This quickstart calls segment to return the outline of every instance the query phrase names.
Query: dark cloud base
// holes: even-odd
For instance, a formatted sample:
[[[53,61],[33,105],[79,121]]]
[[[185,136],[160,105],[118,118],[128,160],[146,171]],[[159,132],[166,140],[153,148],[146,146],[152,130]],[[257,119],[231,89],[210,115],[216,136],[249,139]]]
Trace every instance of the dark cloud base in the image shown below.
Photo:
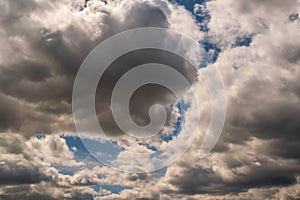
[[[37,1],[5,0],[0,2],[0,39],[2,43],[0,61],[0,199],[122,199],[197,199],[300,199],[300,162],[299,132],[300,127],[299,46],[299,2],[295,0],[252,1],[208,1],[194,6],[195,11],[188,11],[167,1],[145,0],[124,0],[120,3],[96,1]],[[109,169],[95,161],[88,154],[78,158],[79,150],[68,143],[67,139],[56,134],[75,132],[72,116],[71,101],[73,82],[81,63],[87,54],[101,41],[121,31],[139,27],[168,27],[193,34],[205,25],[203,46],[210,50],[215,65],[219,68],[224,80],[227,94],[228,111],[225,126],[221,137],[210,156],[202,160],[198,159],[199,141],[195,143],[180,160],[169,167],[162,174],[126,174]],[[99,121],[111,136],[120,136],[120,130],[115,127],[111,114],[101,115],[109,106],[108,99],[115,81],[111,76],[120,75],[133,67],[146,62],[157,62],[170,65],[185,75],[191,82],[195,81],[194,73],[190,69],[189,64],[171,54],[149,49],[145,51],[135,51],[121,57],[114,62],[105,73],[105,78],[99,83],[98,94],[96,99]],[[164,88],[153,85],[149,85],[137,91],[132,99],[131,114],[136,116],[136,122],[144,125],[149,122],[147,108],[154,103],[161,102],[167,105],[174,101],[172,93]],[[102,188],[98,195],[91,187],[96,185],[119,185],[125,188],[118,194],[112,194]],[[198,8],[208,18],[196,26],[195,19],[200,17]],[[45,134],[44,138],[36,138],[36,134]],[[237,46],[239,40],[246,42]],[[73,173],[62,173],[66,170]],[[124,71],[119,71],[120,65]],[[144,95],[150,92],[151,96]]]

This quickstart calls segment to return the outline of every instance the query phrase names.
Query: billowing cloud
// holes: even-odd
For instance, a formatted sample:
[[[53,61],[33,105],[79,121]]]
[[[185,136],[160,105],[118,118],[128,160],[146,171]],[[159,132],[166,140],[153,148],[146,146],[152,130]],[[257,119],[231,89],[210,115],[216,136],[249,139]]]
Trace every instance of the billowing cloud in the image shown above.
[[[4,0],[0,2],[0,133],[0,199],[154,199],[299,199],[299,171],[300,91],[299,83],[300,45],[299,1],[293,0],[282,1],[276,0],[271,2],[255,0],[246,1],[238,0],[209,1],[205,3],[196,5],[192,11],[199,17],[205,18],[203,23],[198,25],[191,13],[184,8],[167,1],[145,0],[102,1],[98,0],[84,1],[44,1],[30,0],[25,2]],[[207,158],[200,160],[198,156],[202,140],[198,137],[188,151],[175,163],[167,168],[165,173],[160,173],[160,179],[149,173],[135,174],[128,174],[112,170],[97,163],[84,163],[77,159],[66,140],[58,135],[62,133],[71,134],[75,133],[71,107],[72,88],[75,77],[81,63],[85,57],[98,43],[115,34],[128,29],[148,26],[165,27],[172,28],[190,36],[194,39],[217,48],[220,52],[216,61],[210,64],[216,66],[222,74],[227,95],[227,118],[221,138],[216,146]],[[120,65],[125,66],[129,69],[140,63],[139,57],[143,54],[148,59],[172,65],[193,81],[193,77],[182,60],[170,59],[172,55],[148,50],[133,52],[118,59],[110,68],[113,75],[121,74]],[[152,85],[137,91],[132,112],[136,115],[136,121],[142,124],[148,123],[147,108],[155,102],[168,104],[174,100],[170,92]],[[114,82],[108,70],[106,79],[102,80],[104,88],[97,98],[97,109],[100,121],[111,135],[115,136],[120,134],[110,115],[100,115],[108,110],[107,96],[100,96],[110,92]],[[150,149],[142,145],[130,146],[121,136],[118,145],[131,149],[143,151]],[[103,186],[117,186],[123,189],[119,192],[113,192]],[[209,100],[204,98],[202,108],[209,111]],[[199,135],[203,135],[207,124],[204,120]],[[170,113],[170,125],[179,113]],[[207,32],[199,32],[200,26],[207,26]],[[48,135],[39,139],[33,136],[40,133]],[[192,111],[187,111],[186,117],[194,115]],[[216,49],[211,48],[209,53],[215,53]],[[146,95],[151,91],[151,99]],[[194,130],[186,129],[182,131],[190,132]],[[164,128],[173,130],[174,126]],[[165,142],[159,147],[164,148]],[[99,187],[98,192],[93,186]]]
[[[2,58],[0,74],[1,95],[19,99],[21,117],[9,108],[1,110],[4,123],[1,127],[2,131],[11,130],[33,136],[36,132],[45,133],[75,132],[71,116],[71,100],[73,83],[78,69],[85,56],[101,41],[110,36],[127,29],[142,27],[169,27],[179,30],[182,25],[188,23],[186,30],[193,30],[187,33],[197,39],[202,37],[201,32],[197,31],[197,27],[188,12],[181,8],[177,9],[171,4],[167,2],[145,1],[134,2],[130,1],[114,2],[90,1],[84,6],[84,2],[56,1],[51,3],[31,1],[21,7],[19,2],[4,1],[2,7],[1,30],[1,38],[5,44],[5,53]],[[147,54],[150,60],[173,65],[180,69],[182,61],[169,59],[170,55],[148,52]],[[129,69],[139,62],[135,55],[127,55],[111,68],[112,74],[118,73],[120,62]],[[148,89],[152,94],[157,93],[157,97],[150,99],[142,98],[136,101],[151,105],[157,101],[159,96],[171,94],[162,88],[152,87],[152,91]],[[116,128],[110,115],[106,115],[103,119],[99,117],[100,122],[104,122],[104,127],[108,127],[108,133],[114,134]],[[103,94],[108,94],[113,83],[109,76],[101,84],[105,85]],[[145,121],[145,114],[140,113],[144,108],[139,107],[132,111],[141,122]],[[105,100],[99,99],[97,107],[103,113],[109,105]],[[39,112],[41,120],[26,115],[35,115]],[[179,13],[184,21],[179,21],[174,18]],[[26,104],[35,104],[30,110],[26,108]],[[11,118],[19,118],[22,120],[8,120]],[[56,125],[49,126],[49,122]],[[17,14],[14,9],[18,9]],[[26,111],[28,114],[21,113]]]

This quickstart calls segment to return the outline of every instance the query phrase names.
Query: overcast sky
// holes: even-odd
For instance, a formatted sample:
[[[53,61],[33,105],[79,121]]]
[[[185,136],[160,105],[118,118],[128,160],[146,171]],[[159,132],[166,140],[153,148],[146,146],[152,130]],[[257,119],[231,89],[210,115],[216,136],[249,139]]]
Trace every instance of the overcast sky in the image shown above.
[[[300,199],[300,18],[300,0],[272,0],[268,1],[256,0],[213,0],[209,1],[195,0],[105,0],[85,0],[0,0],[0,185],[0,200],[15,199],[79,199],[273,199]],[[149,173],[130,174],[112,169],[96,161],[83,146],[76,132],[72,114],[72,90],[77,71],[87,54],[102,41],[122,31],[141,27],[158,27],[169,28],[180,32],[199,42],[207,52],[209,61],[203,70],[217,67],[223,79],[227,100],[227,111],[225,124],[220,138],[210,155],[202,159],[198,158],[202,139],[196,139],[191,147],[173,164],[157,172]],[[171,65],[186,76],[193,84],[194,78],[185,62],[165,52],[153,52],[149,50],[144,52],[136,52],[120,58],[112,65],[107,77],[103,81],[104,88],[96,94],[97,103],[96,107],[99,120],[112,140],[121,148],[140,152],[164,149],[166,145],[173,145],[174,149],[179,148],[180,144],[168,141],[190,133],[195,113],[187,107],[184,116],[186,124],[179,128],[178,122],[183,118],[179,109],[168,107],[168,119],[165,128],[159,134],[170,133],[162,137],[136,142],[124,137],[114,123],[107,104],[107,93],[111,92],[114,80],[111,76],[119,76],[123,71],[122,66],[131,67],[140,63],[140,57]],[[165,105],[174,103],[172,93],[156,86],[149,86],[137,92],[131,112],[141,125],[149,122],[146,110],[154,103],[159,102]],[[198,135],[203,136],[210,115],[204,115]],[[209,101],[199,89],[198,95],[204,97],[201,107],[204,111],[210,109]],[[119,158],[132,159],[121,152],[112,152]]]

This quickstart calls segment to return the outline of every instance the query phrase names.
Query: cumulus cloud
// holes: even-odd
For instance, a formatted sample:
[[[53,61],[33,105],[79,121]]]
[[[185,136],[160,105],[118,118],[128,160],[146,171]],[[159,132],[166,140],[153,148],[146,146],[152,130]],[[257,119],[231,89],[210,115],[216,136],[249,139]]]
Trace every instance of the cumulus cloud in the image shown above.
[[[49,2],[32,0],[25,3],[18,1],[1,1],[0,39],[3,44],[1,50],[0,77],[0,97],[2,105],[0,110],[1,122],[0,129],[3,140],[1,151],[3,156],[1,162],[3,178],[1,190],[1,197],[9,199],[12,194],[22,196],[26,193],[29,199],[45,197],[49,199],[66,198],[90,198],[91,192],[84,189],[74,192],[77,187],[101,184],[97,174],[84,170],[72,175],[63,175],[55,165],[62,167],[84,167],[83,163],[75,161],[64,140],[56,135],[38,139],[32,136],[42,134],[75,133],[71,112],[71,103],[72,87],[78,68],[85,57],[98,43],[112,35],[128,29],[142,27],[169,27],[184,32],[197,40],[201,39],[203,35],[197,28],[195,21],[185,9],[165,1],[151,1],[143,0],[134,2],[130,1],[58,1]],[[135,95],[140,99],[136,103],[142,101],[147,105],[158,101],[167,103],[174,102],[160,96],[170,96],[170,92],[154,86],[147,90],[158,94],[151,99],[142,97],[145,91]],[[157,60],[174,66],[190,77],[185,68],[180,68],[181,65],[185,65],[184,61],[176,59],[172,60],[168,59],[171,54],[158,53],[148,51],[149,60]],[[132,55],[119,60],[112,69],[117,73],[119,62],[126,63],[129,69],[140,62]],[[141,123],[148,120],[144,110],[135,108],[136,115]],[[123,178],[133,182],[148,178],[140,174]],[[112,122],[108,114],[102,121],[110,127]],[[109,91],[111,82],[109,78],[104,89]],[[25,184],[18,193],[16,185]],[[113,129],[109,129],[109,134],[118,134]],[[107,102],[98,105],[101,109],[106,106]],[[48,192],[42,193],[43,188],[48,188]],[[185,29],[181,30],[184,23]],[[143,104],[138,108],[144,108]],[[177,16],[181,16],[179,21]]]
[[[184,8],[176,9],[174,5],[161,1],[123,1],[119,2],[111,1],[107,3],[100,1],[88,1],[86,5],[80,1],[71,3],[71,1],[37,2],[33,0],[21,7],[21,2],[2,1],[1,38],[5,44],[5,54],[1,60],[0,80],[1,84],[1,95],[15,98],[20,101],[20,112],[26,112],[30,115],[40,115],[39,119],[35,119],[22,113],[20,117],[8,107],[2,110],[3,121],[11,121],[0,126],[2,131],[11,130],[29,135],[33,135],[37,132],[45,133],[74,132],[74,127],[71,117],[71,102],[72,88],[76,73],[81,63],[89,51],[93,49],[99,42],[112,35],[128,29],[142,27],[168,27],[179,30],[185,23],[187,34],[199,40],[202,36],[198,30],[193,19]],[[153,62],[158,61],[180,67],[184,61],[168,59],[169,55],[149,52],[145,53]],[[140,63],[135,55],[128,55],[112,65],[111,71],[118,73],[120,62],[129,69]],[[143,101],[147,105],[159,101],[158,97],[163,95],[167,96],[171,93],[161,88],[152,87],[145,90],[158,95],[152,99],[137,98],[139,102]],[[118,134],[111,116],[107,114],[104,118],[99,116],[99,121],[103,123],[109,134]],[[144,108],[139,107],[133,110],[133,115],[139,116],[137,120],[146,123]],[[113,83],[109,74],[101,84],[105,85],[103,94],[108,94]],[[102,113],[106,112],[104,108],[109,107],[108,102],[100,98],[97,107]],[[35,104],[30,110],[26,108],[26,104]],[[177,20],[177,15],[181,16],[182,21]],[[49,122],[56,125],[49,126]],[[15,117],[17,120],[8,120]]]
[[[38,183],[38,182],[51,179],[51,171],[55,169],[51,169],[51,164],[55,164],[68,167],[83,166],[86,164],[80,162],[76,162],[73,158],[73,154],[69,150],[65,140],[57,136],[48,136],[42,139],[33,138],[27,139],[17,134],[10,133],[5,135],[3,133],[1,136],[1,155],[2,153],[0,172],[3,178],[2,180],[2,184],[11,183],[16,183],[20,184],[25,183]]]
[[[299,85],[296,80],[299,76],[299,56],[297,49],[300,45],[298,40],[299,36],[299,21],[290,19],[290,14],[299,11],[299,2],[295,1],[282,2],[240,1],[209,1],[203,9],[207,9],[211,17],[208,27],[209,27],[208,37],[223,49],[214,65],[218,67],[222,74],[227,93],[228,111],[225,126],[220,140],[210,156],[203,160],[198,160],[196,155],[192,157],[200,143],[191,149],[182,160],[169,167],[163,181],[161,191],[171,194],[178,193],[178,198],[186,198],[182,194],[196,196],[193,198],[209,198],[205,194],[215,195],[211,199],[233,198],[258,199],[260,194],[265,198],[286,198],[297,199],[299,193],[281,194],[274,188],[295,188],[299,187],[297,176],[299,172],[299,153],[295,143],[298,143],[299,98],[298,91],[294,86]],[[236,44],[237,40],[251,35],[251,44]],[[264,190],[251,188],[271,188]],[[224,195],[229,193],[235,193],[236,195]],[[201,9],[198,5],[195,9]],[[166,188],[165,184],[169,184]]]
[[[156,185],[143,192],[126,190],[117,197],[126,199],[130,195],[147,198],[159,198],[163,199],[162,194],[166,194],[176,199],[211,199],[259,199],[263,198],[278,199],[296,199],[300,197],[297,191],[299,184],[298,176],[299,172],[299,139],[298,135],[299,129],[299,92],[298,88],[299,70],[299,53],[297,49],[300,45],[298,40],[299,36],[299,21],[296,16],[299,11],[299,1],[282,2],[240,1],[210,1],[204,6],[195,6],[195,13],[204,8],[210,15],[211,19],[208,25],[209,30],[207,36],[211,42],[217,44],[222,50],[217,60],[213,65],[217,66],[222,74],[227,93],[228,111],[225,126],[220,140],[209,157],[202,160],[198,159],[197,150],[201,144],[200,140],[195,142],[191,149],[177,162],[169,167],[165,175]],[[248,43],[237,43],[245,37],[250,38]]]
[[[84,163],[74,160],[74,155],[69,150],[65,140],[59,136],[55,135],[48,136],[39,139],[35,138],[27,139],[18,134],[11,134],[1,135],[1,147],[0,172],[1,176],[0,187],[0,199],[13,199],[17,198],[34,199],[71,199],[75,197],[78,199],[92,199],[95,191],[89,188],[83,187],[89,184],[94,184],[98,181],[93,181],[93,177],[86,174],[83,178],[77,174],[67,176],[61,173],[57,166],[62,167],[80,168],[86,165]]]
[[[299,1],[293,0],[282,1],[276,0],[271,2],[255,0],[246,1],[238,0],[209,1],[203,4],[197,4],[193,12],[199,17],[209,15],[210,21],[206,20],[208,33],[201,32],[194,18],[185,8],[166,1],[147,0],[99,1],[40,1],[32,0],[24,1],[0,1],[0,100],[1,104],[0,111],[0,199],[129,199],[299,199],[299,159],[300,89],[299,85],[300,43]],[[66,142],[57,133],[75,133],[71,110],[71,98],[74,79],[81,63],[90,50],[103,40],[124,30],[145,26],[168,27],[184,33],[199,41],[205,38],[210,43],[218,47],[221,51],[216,62],[210,64],[217,67],[222,75],[227,94],[228,110],[225,126],[219,142],[207,158],[200,160],[197,155],[203,139],[198,137],[192,147],[184,154],[182,158],[168,168],[161,178],[154,178],[152,173],[130,174],[118,172],[102,166],[91,167],[75,159]],[[135,58],[144,55],[146,60],[163,62],[179,70],[193,82],[193,77],[183,61],[174,58],[169,53],[148,51],[137,51],[119,58],[111,67],[102,83],[105,87],[98,94],[96,107],[99,112],[99,121],[112,136],[120,136],[120,130],[115,126],[108,108],[108,98],[115,81],[110,75],[121,75],[120,65],[127,67],[125,71],[142,62]],[[133,112],[137,122],[143,125],[150,121],[147,114],[149,106],[158,101],[167,105],[174,101],[172,94],[164,89],[152,85],[141,89],[135,95]],[[89,186],[117,185],[125,188],[117,195],[103,188],[98,192]],[[144,145],[130,146],[124,138],[120,137],[117,144],[123,147],[150,151]],[[173,130],[172,124],[179,114],[170,112],[168,129]],[[206,114],[199,135],[205,135],[206,121],[210,115]],[[61,173],[60,168],[77,168],[72,174]],[[209,110],[209,100],[203,97],[203,110]],[[39,133],[50,134],[44,138],[31,137]],[[186,117],[193,117],[193,112],[187,112]],[[178,144],[170,142],[176,150]],[[146,95],[151,91],[151,99]],[[157,141],[152,141],[157,148]],[[186,133],[193,131],[187,128]],[[165,142],[160,147],[164,149]]]

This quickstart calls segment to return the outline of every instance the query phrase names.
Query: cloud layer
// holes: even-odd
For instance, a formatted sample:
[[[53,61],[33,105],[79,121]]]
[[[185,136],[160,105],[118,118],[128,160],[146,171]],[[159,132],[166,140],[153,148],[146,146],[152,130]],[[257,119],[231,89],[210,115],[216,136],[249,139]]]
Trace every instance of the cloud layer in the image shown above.
[[[0,2],[0,99],[0,199],[108,199],[285,199],[300,199],[299,161],[300,101],[299,72],[300,56],[300,23],[298,15],[300,11],[300,2],[295,0],[282,1],[276,0],[270,2],[254,0],[247,1],[237,0],[210,1],[194,5],[193,11],[188,11],[183,7],[167,1],[145,0],[101,1],[97,0],[85,1],[46,1],[30,0],[25,2],[4,0]],[[210,43],[211,47],[209,52],[212,56],[218,51],[218,58],[206,68],[215,65],[222,74],[227,95],[228,111],[224,128],[221,138],[211,153],[207,158],[200,160],[198,154],[202,139],[198,138],[188,151],[175,163],[162,172],[150,174],[129,174],[118,172],[101,165],[88,155],[80,158],[82,152],[68,143],[67,139],[58,135],[64,133],[70,135],[75,135],[71,106],[72,87],[78,68],[85,57],[98,43],[112,35],[128,29],[147,26],[166,27],[177,30],[204,44]],[[133,111],[136,115],[138,123],[145,124],[148,119],[143,108],[158,101],[163,102],[171,93],[156,87],[138,91]],[[150,60],[154,58],[175,66],[189,77],[189,72],[180,60],[168,59],[170,55],[152,52],[141,52],[148,56]],[[113,74],[117,73],[120,64],[136,65],[140,61],[131,59],[140,51],[119,59],[111,69]],[[120,135],[109,116],[105,115],[102,121],[112,136]],[[100,100],[96,107],[100,114],[107,109],[107,102]],[[203,111],[210,110],[209,99],[203,98]],[[169,130],[178,113],[170,113]],[[112,79],[107,78],[105,89],[110,92]],[[121,137],[117,144],[123,147],[127,146],[127,141]],[[143,94],[150,91],[157,94],[150,99]],[[125,148],[143,150],[141,144]],[[203,135],[207,126],[205,120],[199,135]],[[118,187],[120,191],[116,192],[108,186]],[[187,111],[186,116],[193,116],[193,111]],[[35,137],[38,133],[47,135],[39,138]],[[200,31],[204,25],[208,32]],[[196,20],[200,15],[202,22]],[[172,101],[167,98],[166,104]],[[207,114],[204,119],[210,119]]]

